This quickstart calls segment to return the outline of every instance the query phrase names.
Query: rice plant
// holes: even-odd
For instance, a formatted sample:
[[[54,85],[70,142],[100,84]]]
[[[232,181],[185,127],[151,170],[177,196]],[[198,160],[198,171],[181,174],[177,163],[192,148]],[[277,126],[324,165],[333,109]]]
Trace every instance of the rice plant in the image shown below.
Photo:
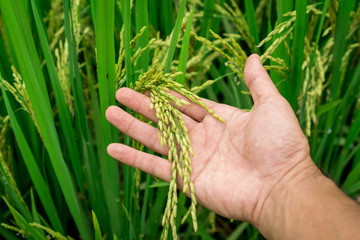
[[[253,102],[244,82],[243,70],[248,55],[257,52],[280,92],[291,104],[309,141],[313,161],[351,197],[358,199],[360,191],[360,62],[360,4],[354,0],[294,1],[274,0],[181,0],[122,0],[58,0],[54,1],[36,0],[0,0],[0,169],[1,217],[0,236],[5,239],[160,239],[261,239],[260,233],[248,223],[228,220],[197,204],[191,179],[191,145],[182,118],[175,106],[189,104],[181,96],[203,107],[216,119],[223,121],[219,115],[200,101],[199,96],[251,111]],[[122,165],[106,154],[106,146],[112,142],[120,142],[149,153],[154,152],[134,140],[118,132],[105,118],[105,111],[111,105],[116,105],[115,91],[124,85],[141,93],[150,92],[151,103],[148,107],[156,110],[157,124],[127,109],[136,118],[159,129],[159,141],[170,149],[168,160],[173,162],[172,177],[170,184],[128,166]],[[184,180],[184,187],[179,190],[175,181],[178,176]]]

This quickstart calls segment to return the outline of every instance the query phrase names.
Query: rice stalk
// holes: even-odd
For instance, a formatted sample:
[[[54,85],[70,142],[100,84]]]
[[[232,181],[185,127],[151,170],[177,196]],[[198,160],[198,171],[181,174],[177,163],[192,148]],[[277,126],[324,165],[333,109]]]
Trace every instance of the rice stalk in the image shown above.
[[[47,234],[47,238],[54,238],[60,240],[75,240],[69,236],[66,237],[64,236],[60,233],[55,231],[48,227],[47,227],[35,222],[31,223],[28,224],[32,227],[33,227],[44,230],[48,235]]]
[[[27,234],[26,230],[18,228],[18,227],[10,225],[5,223],[1,223],[1,226],[5,228],[15,232],[16,234],[16,236],[24,238],[26,238],[26,236],[28,233]]]
[[[212,42],[204,38],[199,36],[195,33],[193,32],[191,33],[195,38],[196,39],[201,42],[208,47],[216,52],[221,56],[226,59],[225,65],[229,67],[233,72],[236,72],[240,79],[244,80],[244,73],[243,75],[246,59],[247,61],[247,56],[243,49],[241,47],[235,40],[234,38],[226,39],[221,38],[219,35],[210,30],[211,33],[219,42],[226,50],[226,52],[220,48],[215,45],[215,42]],[[228,41],[232,43],[228,43],[228,42]],[[238,84],[241,82],[237,82]]]

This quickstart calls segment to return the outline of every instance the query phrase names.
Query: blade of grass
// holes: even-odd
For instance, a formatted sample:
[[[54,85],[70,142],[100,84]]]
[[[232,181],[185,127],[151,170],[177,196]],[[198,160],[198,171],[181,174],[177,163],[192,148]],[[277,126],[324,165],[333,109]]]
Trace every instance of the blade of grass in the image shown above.
[[[140,48],[144,48],[149,42],[149,36],[148,9],[148,0],[137,0],[136,3],[136,32],[140,32],[141,28],[145,26],[147,27],[142,36],[137,40],[136,49]],[[149,60],[149,49],[148,49],[139,57],[137,67],[136,65],[136,70],[142,69],[143,72],[146,72],[148,70]]]
[[[92,19],[94,23],[97,21],[96,18],[96,9],[97,1],[95,0],[90,0],[90,4],[91,12]],[[96,29],[95,27],[95,31],[96,33]]]
[[[149,0],[149,18],[151,26],[153,27],[155,31],[158,31],[159,29],[159,25],[158,16],[159,16],[158,12],[159,10],[157,4],[154,4],[159,1],[157,0]]]
[[[346,39],[348,31],[350,24],[350,13],[352,9],[354,9],[355,0],[349,0],[345,1],[339,1],[339,13],[336,26],[335,33],[335,40],[333,54],[332,71],[331,92],[331,96],[332,100],[338,99],[339,94],[341,87],[341,74],[342,70],[340,69],[341,65],[342,58],[345,52],[346,43],[347,39]]]
[[[172,34],[171,41],[168,53],[166,60],[164,71],[164,73],[168,73],[170,70],[171,65],[175,51],[179,36],[184,15],[186,8],[186,4],[187,0],[182,0],[181,3],[178,13],[174,28]]]
[[[204,5],[204,11],[203,9],[204,14],[203,16],[199,34],[199,36],[203,37],[207,39],[208,39],[210,26],[211,26],[213,21],[213,17],[215,6],[215,0],[205,0]],[[197,42],[195,46],[195,49],[199,49],[201,47],[201,43],[199,42]]]
[[[120,192],[117,162],[107,155],[105,147],[113,141],[113,129],[106,119],[105,114],[106,109],[111,105],[115,105],[115,57],[114,28],[115,0],[107,0],[103,2],[97,1],[96,38],[97,62],[99,90],[100,103],[101,123],[104,145],[106,146],[99,146],[98,151],[101,153],[100,166],[102,186],[105,196],[106,205],[108,209],[112,234],[120,234],[121,229],[120,207],[116,200],[119,190]]]
[[[80,73],[78,60],[78,56],[73,25],[72,12],[71,4],[69,0],[63,0],[64,8],[64,15],[65,35],[68,43],[69,57],[69,78],[72,91],[74,98],[74,107],[76,116],[75,121],[76,131],[78,134],[82,155],[87,174],[87,180],[91,178],[93,179],[88,183],[95,183],[97,176],[97,165],[93,147],[90,143],[92,142],[90,130],[88,125],[84,99],[84,93]],[[90,191],[91,203],[101,201],[105,198],[98,196],[105,196],[99,188],[93,188],[93,186],[89,185]],[[102,207],[97,204],[92,207],[92,208],[98,211],[103,208]],[[105,149],[103,148],[97,150],[101,151],[101,156],[106,156]],[[106,185],[115,188],[118,186],[118,181],[114,181],[113,185]],[[99,158],[99,162],[106,162],[103,158]],[[112,177],[111,173],[107,173],[107,176]],[[93,190],[98,190],[94,194]],[[97,8],[94,13],[97,14]],[[113,169],[115,172],[115,166]],[[107,223],[107,220],[103,221]]]
[[[255,45],[258,45],[259,43],[259,36],[257,24],[255,14],[254,5],[252,0],[246,0],[244,1],[245,5],[245,9],[247,22],[249,26],[250,30],[250,32],[255,41]]]
[[[149,197],[149,187],[150,189],[151,180],[152,176],[150,174],[146,174],[145,188],[143,200],[142,207],[141,211],[140,224],[141,233],[145,235],[146,235],[146,223],[145,225],[147,210],[149,206],[148,207]]]
[[[345,171],[346,166],[348,165],[355,155],[358,150],[360,150],[360,145],[357,145],[357,146],[350,149],[344,149],[339,157],[339,153],[335,155],[338,156],[338,161],[334,164],[335,166],[333,171],[332,178],[335,182],[339,182],[341,181],[341,177],[345,174],[347,175],[349,173],[345,172]]]
[[[96,181],[98,180],[92,176],[99,176],[98,174],[99,164],[97,164],[97,161],[93,161],[90,167],[84,168],[87,173],[87,184],[90,186],[89,189],[91,205],[95,212],[97,212],[99,218],[103,227],[103,231],[110,232],[110,225],[108,215],[108,210],[107,206],[103,204],[105,201],[104,194],[102,194],[101,185],[102,187],[101,181]],[[85,65],[88,78],[89,89],[92,109],[92,113],[93,125],[95,136],[95,143],[98,149],[104,149],[106,148],[103,138],[104,140],[101,124],[101,117],[99,103],[98,99],[98,95],[95,89],[95,84],[94,75],[91,68],[92,68],[88,54],[84,52]],[[103,151],[97,151],[97,154],[92,154],[90,155],[95,156],[101,161],[106,161]],[[90,187],[94,188],[92,191]]]
[[[4,22],[3,17],[2,19],[4,27],[5,36],[4,37],[6,36],[6,40],[8,49],[10,54],[9,60],[11,60],[11,64],[17,68],[15,69],[19,69],[19,64],[16,57],[14,45],[12,41],[10,40],[9,33],[10,35],[8,27]],[[10,81],[10,83],[12,83],[12,79],[11,77],[12,71],[11,73],[11,68],[8,69],[9,74],[8,78]],[[6,53],[5,56],[7,55]]]
[[[0,33],[0,72],[4,77],[6,79],[11,79],[11,66],[9,61],[8,54],[7,54],[3,38],[2,37]]]
[[[126,86],[135,86],[135,79],[133,76],[133,67],[131,62],[132,52],[130,46],[130,42],[132,38],[131,23],[131,0],[124,0],[122,4],[124,28],[124,37],[125,55],[126,77]],[[131,166],[123,166],[123,193],[124,193],[122,209],[124,210],[124,215],[128,221],[124,221],[123,226],[127,234],[131,240],[133,238],[132,233],[133,235],[132,223],[130,222],[132,218],[132,211],[129,212],[128,210],[132,210],[132,198],[134,190],[133,188],[134,186],[133,182],[134,170]],[[126,135],[124,141],[126,145],[130,145],[130,138]],[[127,112],[130,113],[130,109],[127,109]]]
[[[132,52],[130,48],[130,42],[132,38],[131,29],[131,17],[130,0],[127,0],[123,1],[123,14],[124,20],[123,18],[124,24],[124,37],[125,55],[126,75],[127,79],[126,84],[129,87],[131,82],[134,86],[135,82],[132,76],[132,69],[131,58]]]
[[[288,12],[292,11],[293,9],[293,4],[295,4],[291,1],[283,0],[279,0],[277,6],[277,24],[279,24],[285,20],[283,15]]]
[[[358,64],[355,69],[353,77],[352,77],[347,89],[344,95],[343,99],[340,104],[337,108],[333,110],[334,112],[334,116],[343,116],[345,115],[344,111],[346,106],[350,106],[348,105],[352,103],[351,102],[350,100],[352,95],[354,99],[354,91],[359,88],[360,82],[360,64]],[[319,165],[322,158],[323,159],[324,157],[324,153],[327,148],[328,148],[329,144],[333,143],[335,138],[335,133],[337,133],[339,122],[340,121],[334,121],[339,119],[332,119],[329,126],[325,130],[331,129],[331,131],[324,135],[316,149],[316,152],[313,159],[315,163]],[[329,114],[323,116],[327,118]]]
[[[77,116],[76,121],[77,127],[80,128],[81,133],[88,142],[89,140],[89,133],[88,124],[86,118],[86,113],[85,108],[83,88],[78,65],[76,47],[75,38],[73,28],[73,23],[71,11],[70,0],[63,0],[64,8],[64,21],[66,41],[68,42],[69,60],[69,78],[70,84],[72,91],[74,100],[74,104],[75,114]]]
[[[199,228],[197,232],[198,235],[200,235],[201,239],[206,240],[215,240],[215,238],[214,238],[208,233],[207,229],[206,229],[201,226],[199,226]]]
[[[64,10],[64,14],[65,36],[68,44],[69,60],[69,80],[74,99],[73,102],[76,117],[75,120],[75,127],[80,143],[79,147],[81,151],[84,162],[81,164],[84,164],[86,168],[93,168],[97,166],[95,157],[94,152],[93,146],[88,143],[92,142],[91,135],[88,124],[86,110],[85,111],[84,93],[82,83],[80,75],[79,67],[77,55],[77,50],[74,33],[72,15],[71,8],[69,0],[63,0]],[[90,177],[96,179],[95,174],[92,174],[92,176],[87,175],[88,179]],[[94,206],[93,208],[97,210],[99,208]],[[90,197],[94,194],[90,193]],[[87,171],[88,174],[92,171]],[[116,186],[116,183],[113,185]],[[99,195],[99,191],[97,194]]]
[[[98,220],[94,211],[92,211],[92,216],[94,228],[95,234],[94,234],[95,236],[95,240],[101,240],[103,239],[99,224]]]
[[[211,26],[209,28],[213,30],[215,32],[219,32],[220,30],[220,29],[222,18],[223,17],[218,15],[220,14],[216,13],[215,12],[215,17],[212,21]],[[224,4],[225,0],[218,0],[217,2],[218,6],[223,7],[224,7]]]
[[[44,179],[42,174],[39,168],[28,144],[25,138],[17,120],[11,106],[1,80],[1,88],[5,103],[10,119],[15,136],[26,166],[33,183],[43,205],[44,209],[48,216],[50,221],[55,229],[60,232],[64,234],[64,230],[62,226],[61,222],[51,195],[50,190]]]
[[[45,86],[45,82],[42,73],[40,64],[35,50],[32,34],[23,30],[30,28],[27,21],[24,18],[20,23],[15,14],[13,7],[15,8],[22,5],[20,3],[12,4],[7,0],[1,1],[2,14],[5,24],[11,23],[11,29],[9,29],[10,37],[11,41],[18,43],[15,49],[17,60],[19,61],[21,73],[27,89],[29,89],[28,93],[44,140],[45,145],[50,157],[51,163],[54,169],[69,209],[82,236],[86,238],[90,238],[89,223],[85,217],[80,205],[70,173],[65,163],[59,141],[55,126],[51,107],[46,89],[40,86]],[[23,18],[22,14],[18,14],[18,17]]]
[[[294,39],[292,44],[292,48],[293,58],[291,62],[290,76],[290,80],[291,94],[290,103],[295,112],[297,111],[298,107],[297,99],[299,95],[302,83],[302,67],[304,51],[304,45],[306,29],[306,14],[307,0],[296,0],[296,15]]]
[[[227,239],[228,240],[234,240],[239,239],[242,234],[248,226],[250,224],[246,222],[242,222],[232,233]]]
[[[31,28],[28,23],[29,16],[28,11],[25,10],[26,7],[27,1],[26,4],[22,4],[13,8],[14,10],[14,17],[16,17],[19,24],[19,27],[25,36],[31,36],[32,34]],[[42,69],[36,66],[39,64],[38,56],[35,43],[34,41],[25,41],[24,44],[28,50],[28,53],[30,57],[33,61],[31,63],[32,66],[37,75],[42,75]],[[47,93],[47,89],[46,86],[45,81],[39,81],[39,86],[41,90],[43,93]],[[12,1],[12,4],[15,5],[17,4],[16,1]],[[44,96],[49,100],[48,95]],[[17,45],[15,46],[15,50],[16,52]]]
[[[83,185],[84,181],[81,164],[81,160],[74,132],[72,126],[70,113],[66,104],[65,101],[60,84],[56,70],[55,64],[53,60],[48,41],[43,28],[41,19],[40,17],[34,0],[31,0],[32,9],[35,20],[42,49],[45,57],[51,83],[54,93],[56,103],[58,110],[61,128],[65,138],[66,145],[68,149],[71,163],[77,183],[83,195],[85,195],[85,190]]]
[[[162,32],[167,36],[172,33],[171,32],[173,27],[173,14],[174,10],[173,5],[173,1],[165,0],[158,0],[156,1],[161,2],[160,7],[161,14],[159,15],[161,24],[160,27],[161,32]]]
[[[354,89],[358,89],[360,86],[360,64],[358,64],[354,75],[350,85],[344,97],[342,102],[339,107],[335,112],[335,116],[347,115],[343,111],[350,103],[349,99],[351,95],[355,96],[356,100],[356,92],[354,92]],[[360,119],[360,115],[359,110],[355,116],[355,120],[350,128],[350,130],[345,143],[344,151],[348,151],[351,145],[355,140],[360,130],[360,125],[359,121]],[[336,174],[334,175],[335,180],[339,181],[342,173],[347,164],[350,160],[349,157],[346,161],[344,160],[340,160],[345,158],[343,154],[342,154],[340,159],[337,163],[334,168]],[[343,186],[345,189],[355,182],[353,177],[354,173],[357,178],[357,181],[360,177],[360,173],[357,172],[357,165],[350,173],[345,181]],[[336,120],[334,125],[336,126],[331,126],[331,130],[332,128],[335,134],[340,127],[339,120]],[[331,142],[335,141],[330,138]],[[323,141],[324,143],[327,141]]]
[[[136,26],[136,32],[140,32],[141,29],[145,26],[147,27],[142,36],[137,40],[136,45],[136,49],[143,48],[148,44],[149,40],[149,27],[148,4],[148,0],[136,0],[136,12],[135,16]],[[149,188],[148,188],[151,178],[150,174],[146,174],[145,192],[143,198],[142,206],[141,207],[141,211],[135,209],[135,216],[136,216],[134,225],[138,227],[138,231],[144,234],[145,226],[145,220],[148,207],[148,202]],[[148,48],[140,57],[136,66],[136,70],[142,70],[142,72],[147,72],[150,58],[150,52]]]
[[[34,190],[30,189],[31,204],[31,208],[33,219],[35,223],[41,224],[38,212],[36,208],[35,200],[34,196],[33,191]],[[45,238],[45,234],[43,230],[41,229],[39,229],[39,231]]]
[[[195,4],[194,4],[187,23],[183,39],[182,44],[179,60],[178,71],[180,71],[184,73],[176,78],[176,81],[181,84],[184,84],[185,82],[186,66],[187,63],[189,46],[191,29],[192,24],[192,20],[195,7]]]
[[[162,187],[156,191],[155,201],[152,206],[149,213],[148,223],[149,225],[147,234],[150,234],[147,236],[150,236],[149,239],[159,239],[161,232],[153,231],[151,230],[154,229],[159,229],[161,226],[161,221],[163,213],[163,211],[165,207],[166,199],[169,188],[167,187]]]
[[[356,138],[358,138],[360,134],[360,111],[358,110],[353,120],[353,122],[349,130],[349,133],[346,139],[345,145],[345,149],[348,149],[356,140]]]
[[[120,9],[120,5],[116,3],[115,4],[115,26],[117,30],[118,34],[120,33],[121,29],[123,26],[122,15]],[[118,41],[117,44],[119,44]]]
[[[34,222],[35,222],[40,224],[40,220],[37,209],[36,208],[35,200],[34,196],[33,191],[34,190],[30,189],[31,203],[31,209]]]
[[[289,83],[288,81],[284,81],[284,77],[279,74],[278,72],[274,71],[270,71],[271,78],[279,90],[282,95],[288,100],[291,96]],[[287,20],[283,15],[288,12],[292,11],[294,2],[285,0],[279,0],[277,6],[277,19],[276,23],[277,25]],[[291,60],[289,55],[285,43],[290,46],[290,38],[288,37],[284,42],[280,44],[278,48],[274,51],[273,56],[280,58],[284,60],[287,66],[290,66],[290,62]],[[269,17],[268,30],[267,34],[273,30],[271,26],[272,6],[272,0],[269,0]],[[268,46],[273,43],[275,39],[270,42],[266,45]],[[270,61],[270,65],[277,65],[272,61]]]
[[[3,197],[3,199],[6,203],[12,214],[15,220],[15,221],[19,227],[29,233],[32,237],[32,238],[42,240],[47,240],[47,238],[43,235],[41,233],[38,229],[35,228],[30,226],[23,216],[11,206],[7,200]]]
[[[346,179],[341,188],[347,194],[352,194],[358,191],[359,191],[360,187],[360,162],[358,162],[357,165],[354,166],[348,175]]]
[[[347,1],[339,1],[339,8],[336,27],[335,32],[335,39],[333,51],[333,60],[331,68],[331,77],[332,75],[330,86],[330,99],[334,102],[338,100],[342,83],[341,76],[346,69],[340,69],[341,65],[342,57],[344,56],[347,39],[346,39],[348,31],[350,25],[349,20],[350,22],[350,13],[353,8],[355,1],[353,0]],[[332,122],[336,116],[334,110],[328,113],[327,120],[325,124],[326,131],[329,129]]]

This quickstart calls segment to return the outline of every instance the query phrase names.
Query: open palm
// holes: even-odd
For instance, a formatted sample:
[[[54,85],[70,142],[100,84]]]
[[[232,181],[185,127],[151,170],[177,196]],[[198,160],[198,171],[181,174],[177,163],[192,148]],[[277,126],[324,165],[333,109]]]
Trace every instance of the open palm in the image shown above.
[[[259,61],[259,57],[255,55],[248,58],[245,70],[245,79],[255,103],[254,110],[250,112],[246,112],[237,108],[203,99],[205,103],[224,119],[225,124],[214,118],[198,105],[194,104],[180,108],[185,122],[189,131],[189,135],[194,153],[192,160],[192,173],[191,177],[194,182],[197,200],[203,205],[221,215],[229,218],[256,222],[264,203],[275,186],[290,172],[295,168],[307,167],[313,163],[308,160],[309,152],[307,142],[300,128],[296,118],[289,104],[282,98]],[[140,142],[154,151],[166,156],[169,149],[160,146],[157,129],[136,119],[118,107],[112,106],[106,111],[107,119],[121,131]],[[171,163],[165,159],[133,149],[124,145],[115,143],[108,146],[108,153],[115,158],[124,163],[140,169],[169,182],[171,177]],[[149,108],[150,98],[127,88],[123,88],[117,91],[117,100],[131,109],[156,122],[155,111]]]

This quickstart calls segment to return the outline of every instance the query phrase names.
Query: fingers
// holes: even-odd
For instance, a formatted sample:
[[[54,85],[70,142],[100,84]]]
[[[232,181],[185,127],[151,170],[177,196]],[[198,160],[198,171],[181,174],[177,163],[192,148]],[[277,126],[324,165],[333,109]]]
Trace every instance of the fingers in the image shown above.
[[[140,142],[152,150],[166,156],[168,155],[168,146],[161,147],[158,134],[158,130],[152,126],[137,119],[126,112],[120,108],[115,106],[110,106],[106,112],[106,117],[110,123],[117,127],[120,131],[134,139],[139,142]]]
[[[125,145],[116,143],[113,143],[108,146],[107,150],[109,155],[123,163],[139,169],[150,174],[159,178],[165,181],[170,182],[171,178],[171,163],[164,159],[157,156],[139,151]]]
[[[261,63],[260,58],[257,54],[252,54],[248,59],[246,63],[244,72],[246,85],[250,91],[253,98],[255,104],[262,103],[275,97],[281,96],[277,89],[270,78],[270,77],[266,71],[263,67]]]
[[[181,99],[185,100],[191,104],[187,105],[182,105],[181,107],[175,106],[177,109],[186,115],[190,117],[198,122],[201,122],[205,117],[208,113],[204,108],[199,105],[192,102],[187,98],[181,94],[177,92],[173,91],[170,91],[170,93],[180,99]],[[201,101],[205,103],[209,108],[213,108],[213,107],[216,103],[212,101],[205,99],[201,99]]]
[[[120,88],[116,93],[116,99],[121,103],[128,107],[134,111],[144,116],[150,120],[156,123],[159,121],[156,117],[155,111],[154,109],[150,109],[150,98],[129,88]],[[197,123],[194,120],[189,117],[185,115],[182,115],[183,119],[189,130]]]
[[[157,123],[159,121],[156,117],[155,111],[150,109],[150,98],[129,88],[120,88],[116,93],[116,99],[121,103],[133,110],[133,111],[137,112],[141,114],[153,122]]]

